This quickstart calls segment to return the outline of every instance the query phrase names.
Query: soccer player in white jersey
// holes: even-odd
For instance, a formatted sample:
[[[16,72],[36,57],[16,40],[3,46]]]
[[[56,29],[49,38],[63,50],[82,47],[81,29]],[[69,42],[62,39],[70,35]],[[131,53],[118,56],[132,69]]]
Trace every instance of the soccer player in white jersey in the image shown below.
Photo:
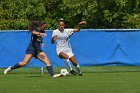
[[[79,65],[72,51],[70,44],[70,36],[75,32],[79,32],[80,30],[80,28],[82,24],[87,24],[85,23],[87,22],[83,21],[79,23],[77,28],[73,29],[65,29],[65,22],[63,19],[59,20],[58,24],[59,28],[53,31],[52,38],[51,42],[52,42],[53,45],[55,41],[56,43],[56,49],[57,55],[61,58],[65,59],[66,64],[68,69],[70,73],[75,75],[78,73],[75,73],[78,72],[79,76],[82,76],[82,73],[81,73]],[[74,66],[75,66],[76,72],[72,69],[71,65],[70,64],[70,60]]]

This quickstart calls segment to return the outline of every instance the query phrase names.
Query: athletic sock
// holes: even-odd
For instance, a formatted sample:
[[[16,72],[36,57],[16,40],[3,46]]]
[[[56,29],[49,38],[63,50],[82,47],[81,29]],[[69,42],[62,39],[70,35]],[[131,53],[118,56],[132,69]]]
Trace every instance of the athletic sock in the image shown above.
[[[21,67],[23,67],[19,65],[19,63],[16,64],[11,67],[11,70],[16,69]]]
[[[79,75],[80,74],[81,74],[80,68],[78,64],[76,67],[75,65],[75,68]]]
[[[71,71],[72,69],[69,59],[65,59],[65,61],[68,71]]]
[[[46,67],[48,71],[51,76],[54,76],[53,66],[46,66]]]

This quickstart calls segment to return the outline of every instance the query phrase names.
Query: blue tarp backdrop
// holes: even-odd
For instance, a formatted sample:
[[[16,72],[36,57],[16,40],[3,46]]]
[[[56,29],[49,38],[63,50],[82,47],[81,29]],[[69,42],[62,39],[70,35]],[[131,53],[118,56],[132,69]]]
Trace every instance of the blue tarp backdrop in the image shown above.
[[[71,36],[71,45],[74,53],[77,60],[81,66],[101,65],[133,65],[140,66],[140,32],[139,30],[131,31],[116,31],[101,30],[103,31],[98,30],[94,30],[88,29],[90,30],[82,30],[81,32],[75,33]],[[6,32],[0,32],[0,67],[7,67],[15,64],[18,62],[22,61],[25,55],[25,52],[28,45],[30,41],[30,37],[31,33],[29,33],[26,31],[8,31]],[[57,54],[56,56],[55,45],[51,45],[51,41],[52,31],[46,31],[47,36],[44,38],[45,46],[44,51],[47,55],[54,67],[55,66],[65,66],[64,60],[58,58]],[[37,60],[33,58],[27,66],[31,66],[36,67],[44,66],[44,64],[38,60]]]

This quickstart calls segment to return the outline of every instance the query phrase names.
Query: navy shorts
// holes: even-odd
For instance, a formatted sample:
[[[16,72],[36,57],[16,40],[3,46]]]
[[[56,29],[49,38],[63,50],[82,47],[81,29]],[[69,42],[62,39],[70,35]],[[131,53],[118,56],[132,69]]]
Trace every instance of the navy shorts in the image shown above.
[[[38,44],[39,43],[35,44],[29,44],[29,45],[26,51],[26,54],[32,54],[34,58],[35,57],[37,60],[37,56],[40,52],[44,52],[43,51],[41,48],[40,43]]]

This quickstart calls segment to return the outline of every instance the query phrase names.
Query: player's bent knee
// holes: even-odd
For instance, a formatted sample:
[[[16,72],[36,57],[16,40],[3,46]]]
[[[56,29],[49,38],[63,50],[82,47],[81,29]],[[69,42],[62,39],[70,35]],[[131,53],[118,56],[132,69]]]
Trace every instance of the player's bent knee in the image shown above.
[[[61,58],[68,59],[69,58],[68,55],[62,52],[60,52],[59,57]]]

